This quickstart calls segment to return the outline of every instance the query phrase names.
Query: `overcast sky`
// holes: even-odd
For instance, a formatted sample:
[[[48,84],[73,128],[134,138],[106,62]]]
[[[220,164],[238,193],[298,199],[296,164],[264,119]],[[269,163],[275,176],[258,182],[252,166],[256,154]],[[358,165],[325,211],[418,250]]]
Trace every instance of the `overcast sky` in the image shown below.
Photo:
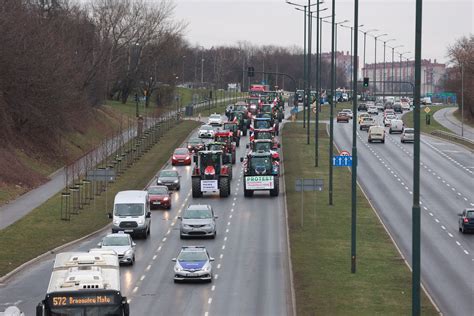
[[[297,11],[283,0],[174,0],[176,6],[175,17],[187,22],[186,37],[193,45],[198,44],[208,48],[221,45],[233,45],[240,41],[248,41],[255,44],[290,46],[303,46],[303,12]],[[474,33],[474,0],[423,0],[423,35],[422,57],[443,62],[447,62],[447,47],[453,44],[456,39]],[[359,24],[365,24],[361,29],[379,29],[378,34],[389,33],[378,40],[397,39],[386,45],[405,45],[398,52],[414,51],[415,15],[415,0],[359,0]],[[349,25],[353,25],[353,0],[336,0],[336,22],[350,19]],[[338,50],[350,51],[350,29],[338,28]],[[323,23],[323,51],[330,51],[330,24]],[[367,36],[366,59],[368,64],[374,61],[374,39]],[[321,7],[329,7],[321,16],[331,15],[331,0],[325,0]],[[379,44],[377,50],[377,62],[383,59],[383,44]],[[359,56],[362,56],[363,35],[359,37]],[[306,0],[292,0],[292,2],[307,4]],[[391,50],[387,49],[387,59],[391,59]],[[406,56],[413,58],[415,54],[411,53]]]

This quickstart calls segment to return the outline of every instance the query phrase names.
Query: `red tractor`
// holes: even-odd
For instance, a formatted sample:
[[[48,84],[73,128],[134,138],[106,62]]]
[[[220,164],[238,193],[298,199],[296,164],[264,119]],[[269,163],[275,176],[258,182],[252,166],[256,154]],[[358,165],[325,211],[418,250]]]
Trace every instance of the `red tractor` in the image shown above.
[[[227,154],[231,154],[232,160],[231,158],[232,164],[236,164],[236,145],[234,141],[233,143],[234,135],[233,137],[233,132],[226,130],[222,131],[219,131],[215,133],[214,138],[215,141],[225,143],[225,149],[224,153]]]
[[[223,126],[223,130],[227,131],[231,131],[233,136],[233,142],[235,142],[237,147],[239,147],[240,144],[241,132],[237,123],[232,121],[233,122],[224,122]]]
[[[231,170],[229,170],[228,166],[223,163],[223,157],[224,153],[221,151],[206,151],[199,151],[194,158],[195,165],[193,169],[192,178],[192,194],[193,198],[202,197],[203,192],[219,192],[220,197],[228,197],[230,194],[230,182]]]
[[[273,144],[272,148],[273,150],[277,150],[280,146],[278,139],[274,136],[274,130],[272,129],[255,129],[250,136],[250,142],[252,142],[255,140],[262,139],[266,139],[271,140]]]

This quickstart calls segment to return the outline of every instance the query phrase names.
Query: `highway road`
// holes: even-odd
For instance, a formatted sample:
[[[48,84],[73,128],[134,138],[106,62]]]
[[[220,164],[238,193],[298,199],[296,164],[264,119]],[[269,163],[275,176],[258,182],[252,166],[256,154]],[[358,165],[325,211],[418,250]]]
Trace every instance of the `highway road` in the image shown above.
[[[421,258],[422,280],[428,291],[444,315],[474,315],[474,234],[463,234],[458,231],[458,215],[464,207],[474,207],[474,154],[465,148],[445,141],[422,135],[421,140],[421,201],[422,205],[421,224]],[[358,151],[359,157],[358,180],[408,262],[411,262],[411,227],[413,151],[413,143],[400,143],[400,134],[389,134],[387,127],[385,143],[367,143],[367,132],[358,130]],[[337,146],[342,150],[352,151],[352,123],[335,123],[334,135]],[[377,120],[382,125],[382,114],[378,114]]]
[[[121,268],[122,292],[130,301],[131,315],[292,315],[292,307],[288,251],[287,242],[284,193],[272,199],[267,193],[257,194],[252,198],[244,198],[243,193],[241,164],[239,160],[233,168],[234,178],[231,185],[231,196],[227,198],[220,198],[216,194],[197,199],[191,198],[191,166],[176,166],[181,175],[181,190],[172,194],[173,205],[171,211],[159,210],[152,212],[151,238],[137,241],[135,266]],[[54,256],[51,256],[20,273],[0,288],[0,311],[9,305],[16,305],[28,315],[34,315],[35,305],[44,298],[53,264]],[[173,265],[172,258],[176,257],[182,245],[204,245],[216,260],[213,265],[214,279],[212,283],[200,284],[174,284],[173,279]],[[217,216],[217,239],[198,239],[180,240],[177,218],[185,206],[192,203],[207,203],[212,205]],[[71,247],[68,251],[87,250],[94,247],[108,231]],[[246,151],[248,136],[243,138],[237,154],[238,160]]]

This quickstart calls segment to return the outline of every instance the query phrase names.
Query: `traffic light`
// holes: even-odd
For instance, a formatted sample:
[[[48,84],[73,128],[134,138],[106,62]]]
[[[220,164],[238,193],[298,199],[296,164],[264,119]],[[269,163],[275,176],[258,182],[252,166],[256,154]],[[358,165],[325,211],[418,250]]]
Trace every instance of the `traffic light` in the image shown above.
[[[368,87],[369,85],[369,78],[368,77],[364,77],[363,84],[364,87]]]
[[[254,67],[248,67],[248,77],[254,77]]]

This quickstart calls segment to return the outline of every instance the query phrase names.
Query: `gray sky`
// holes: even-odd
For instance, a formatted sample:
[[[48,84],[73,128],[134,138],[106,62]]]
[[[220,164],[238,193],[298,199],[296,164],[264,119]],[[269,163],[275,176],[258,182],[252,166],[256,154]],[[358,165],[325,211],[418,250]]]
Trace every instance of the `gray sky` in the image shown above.
[[[187,22],[186,38],[193,44],[198,44],[208,48],[220,45],[232,45],[240,41],[248,41],[254,44],[266,44],[286,46],[303,46],[303,12],[297,11],[283,0],[174,0],[176,6],[175,17]],[[447,62],[447,47],[453,44],[456,39],[474,32],[474,0],[423,0],[423,35],[422,57],[443,62]],[[359,0],[359,24],[365,24],[361,29],[379,29],[378,34],[389,33],[378,40],[397,39],[386,45],[405,45],[398,52],[414,51],[415,13],[415,0]],[[353,0],[336,0],[336,22],[350,19],[349,25],[353,25]],[[338,50],[350,51],[350,29],[338,28]],[[323,51],[330,51],[330,24],[323,23]],[[368,64],[374,61],[374,39],[367,35],[366,60]],[[321,16],[331,15],[331,0],[325,0],[321,7],[329,7]],[[379,43],[377,49],[377,62],[383,59],[383,44]],[[363,36],[359,36],[359,55],[362,59]],[[306,0],[292,0],[292,2],[307,4]],[[391,59],[391,49],[387,49],[387,59]],[[408,57],[413,58],[415,54],[411,53]]]

